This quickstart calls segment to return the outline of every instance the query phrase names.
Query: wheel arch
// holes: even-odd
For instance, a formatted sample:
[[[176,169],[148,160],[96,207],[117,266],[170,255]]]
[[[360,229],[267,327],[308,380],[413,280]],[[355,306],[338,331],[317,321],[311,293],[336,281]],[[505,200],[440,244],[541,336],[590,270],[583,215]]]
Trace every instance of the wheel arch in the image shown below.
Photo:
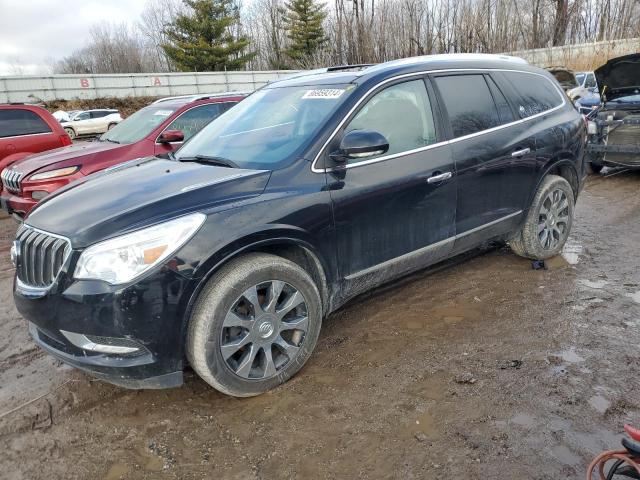
[[[576,169],[574,160],[568,156],[566,156],[558,159],[549,161],[543,168],[536,185],[531,194],[527,205],[530,205],[534,198],[541,184],[548,175],[556,175],[565,179],[570,185],[574,194],[574,200],[576,200],[580,190],[580,177]]]
[[[183,324],[182,328],[184,337],[195,304],[204,287],[214,274],[231,261],[249,253],[266,253],[276,255],[291,261],[307,272],[314,281],[320,294],[323,318],[331,311],[331,300],[329,270],[326,261],[313,245],[309,242],[293,235],[289,232],[282,232],[278,235],[273,235],[273,232],[265,232],[271,234],[270,238],[265,239],[263,235],[257,234],[236,241],[218,250],[200,269],[203,273],[193,278],[195,284],[189,296],[184,309]]]

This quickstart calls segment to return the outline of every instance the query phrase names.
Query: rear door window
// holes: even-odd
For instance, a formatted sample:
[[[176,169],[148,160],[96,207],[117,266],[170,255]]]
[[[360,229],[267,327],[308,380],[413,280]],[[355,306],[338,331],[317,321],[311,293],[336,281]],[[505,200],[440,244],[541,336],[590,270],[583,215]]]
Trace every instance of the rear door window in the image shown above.
[[[51,129],[42,118],[32,111],[19,109],[7,109],[5,110],[0,110],[0,138],[44,133],[50,133]]]
[[[446,109],[454,138],[460,137],[472,134],[498,126],[503,123],[499,114],[490,89],[483,74],[464,74],[462,75],[451,75],[435,77],[435,83],[440,93]]]
[[[553,82],[544,76],[530,73],[520,72],[502,72],[502,75],[518,95],[517,104],[517,108],[520,118],[526,118],[552,109],[563,104],[563,94]]]
[[[397,84],[389,87],[381,91],[368,100],[346,127],[345,133],[355,130],[372,130],[382,134],[389,143],[389,149],[385,155],[395,154],[412,150],[436,143],[436,133],[432,111],[424,81],[420,79]],[[360,160],[355,159],[350,161],[356,163]]]

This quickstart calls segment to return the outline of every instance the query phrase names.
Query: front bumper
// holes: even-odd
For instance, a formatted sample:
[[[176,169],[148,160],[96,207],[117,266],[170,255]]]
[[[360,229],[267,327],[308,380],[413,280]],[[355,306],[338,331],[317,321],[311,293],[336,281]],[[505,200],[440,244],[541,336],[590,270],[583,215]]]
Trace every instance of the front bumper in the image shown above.
[[[23,218],[36,206],[37,202],[32,199],[19,196],[12,194],[5,189],[0,192],[0,208],[6,213]]]
[[[136,284],[117,288],[102,282],[73,280],[63,271],[56,282],[47,290],[33,291],[16,280],[14,287],[14,299],[18,310],[29,322],[29,330],[36,344],[55,357],[96,377],[126,388],[166,388],[179,386],[183,383],[184,330],[182,301],[188,280],[165,266]],[[69,332],[88,336],[93,339],[108,339],[98,343],[104,343],[111,339],[142,347],[134,353],[110,354],[98,352],[72,341],[68,337]]]

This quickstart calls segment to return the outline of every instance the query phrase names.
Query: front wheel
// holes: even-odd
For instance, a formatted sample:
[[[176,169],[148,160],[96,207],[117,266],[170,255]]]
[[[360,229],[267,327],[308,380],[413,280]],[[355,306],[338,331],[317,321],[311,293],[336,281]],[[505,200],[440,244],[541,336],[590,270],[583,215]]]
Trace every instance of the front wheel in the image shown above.
[[[320,295],[311,277],[295,263],[274,255],[253,253],[232,261],[210,279],[198,298],[189,324],[186,349],[189,362],[198,375],[213,387],[226,394],[241,397],[258,395],[284,383],[303,366],[313,351],[321,328],[322,312]]]
[[[522,228],[513,236],[509,242],[511,249],[518,255],[532,259],[547,259],[560,253],[567,239],[571,229],[574,213],[575,204],[573,191],[566,179],[555,175],[548,175],[542,182],[537,191]]]

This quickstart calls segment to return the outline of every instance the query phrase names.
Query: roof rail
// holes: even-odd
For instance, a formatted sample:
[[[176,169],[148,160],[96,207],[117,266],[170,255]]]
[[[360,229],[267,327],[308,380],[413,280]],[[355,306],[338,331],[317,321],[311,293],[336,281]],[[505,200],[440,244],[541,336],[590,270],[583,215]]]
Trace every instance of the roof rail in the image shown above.
[[[342,65],[334,66],[326,68],[327,73],[328,72],[338,71],[349,70],[358,70],[373,66],[374,64],[355,64],[351,65]]]
[[[252,92],[242,91],[232,91],[230,92],[223,92],[200,94],[191,94],[176,96],[167,97],[161,98],[153,102],[152,104],[156,104],[166,102],[177,100],[183,100],[194,101],[208,99],[225,97],[232,96],[247,96]]]

